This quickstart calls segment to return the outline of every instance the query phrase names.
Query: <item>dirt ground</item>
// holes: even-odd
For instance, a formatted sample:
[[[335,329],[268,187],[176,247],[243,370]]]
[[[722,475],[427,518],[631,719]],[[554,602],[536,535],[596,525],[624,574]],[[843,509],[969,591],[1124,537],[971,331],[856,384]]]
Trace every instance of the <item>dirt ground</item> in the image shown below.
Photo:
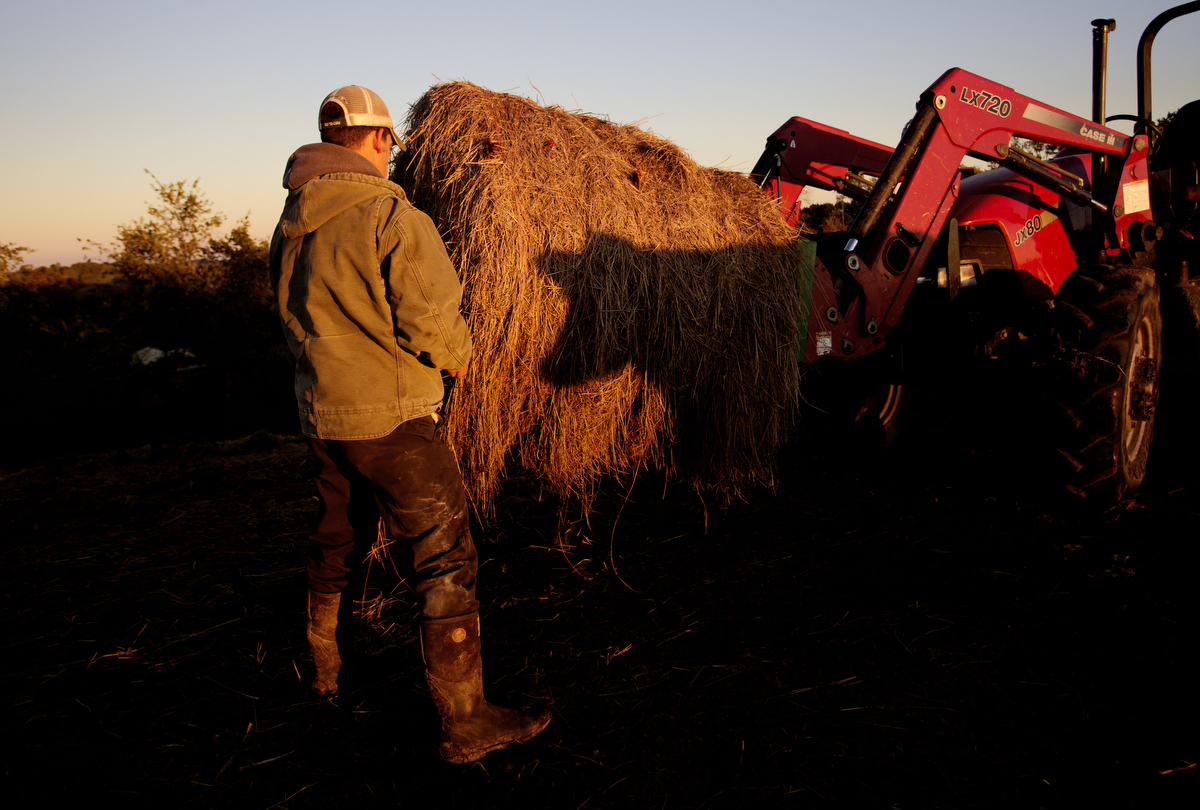
[[[589,520],[558,534],[557,505],[517,476],[500,497],[498,521],[477,528],[486,680],[492,701],[512,705],[551,703],[555,719],[543,736],[464,768],[439,762],[405,587],[382,559],[373,561],[362,591],[368,601],[334,701],[310,698],[303,623],[305,538],[316,515],[305,447],[298,438],[259,434],[244,440],[168,447],[156,460],[147,451],[67,457],[1,473],[4,792],[16,808],[86,800],[88,806],[320,808],[401,806],[450,808],[1031,807],[1196,807],[1200,745],[1195,677],[1186,659],[1196,640],[1199,472],[1168,447],[1138,498],[1110,508],[1065,500],[1022,452],[942,437],[876,454],[831,447],[788,450],[777,492],[757,491],[729,507],[644,472],[630,492],[612,487]]]

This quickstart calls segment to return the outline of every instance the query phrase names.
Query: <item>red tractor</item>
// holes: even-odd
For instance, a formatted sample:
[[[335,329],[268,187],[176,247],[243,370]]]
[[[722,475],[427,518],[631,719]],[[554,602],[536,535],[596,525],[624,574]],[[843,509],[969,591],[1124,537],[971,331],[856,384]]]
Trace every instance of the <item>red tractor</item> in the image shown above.
[[[1155,17],[1139,41],[1138,114],[1105,116],[1106,49],[1115,20],[1094,20],[1093,111],[1089,121],[957,68],[947,71],[921,95],[914,115],[895,150],[804,119],[794,117],[771,136],[753,174],[791,224],[797,224],[800,193],[806,185],[837,191],[862,203],[847,231],[800,243],[804,309],[800,321],[802,361],[811,365],[810,379],[854,379],[854,410],[889,428],[913,384],[944,374],[948,361],[1003,359],[1031,371],[1024,384],[1044,390],[1062,427],[1053,441],[1068,467],[1068,488],[1080,494],[1099,492],[1118,497],[1136,490],[1144,478],[1158,404],[1165,318],[1172,366],[1200,360],[1196,341],[1200,294],[1188,272],[1200,256],[1195,236],[1200,236],[1200,101],[1188,103],[1161,129],[1151,115],[1150,51],[1155,35],[1171,19],[1200,10],[1200,2],[1188,2]],[[1061,147],[1049,161],[1020,146],[1019,139]],[[982,172],[961,165],[968,156],[999,165]],[[1105,126],[1114,119],[1134,122],[1132,137]]]

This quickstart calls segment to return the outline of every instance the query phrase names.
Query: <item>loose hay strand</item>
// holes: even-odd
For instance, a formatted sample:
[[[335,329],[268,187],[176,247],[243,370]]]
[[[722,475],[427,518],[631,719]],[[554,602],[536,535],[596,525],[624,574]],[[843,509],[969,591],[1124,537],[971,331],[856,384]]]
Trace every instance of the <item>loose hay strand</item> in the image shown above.
[[[461,459],[465,482],[482,515],[489,515],[506,463],[513,458],[536,474],[559,496],[577,498],[586,511],[603,476],[626,477],[642,465],[680,475],[729,495],[752,483],[774,484],[775,457],[798,399],[796,252],[793,235],[763,193],[742,175],[700,167],[673,143],[647,132],[455,81],[433,87],[409,110],[406,159],[396,176],[416,205],[433,216],[465,281],[464,305],[476,348],[468,375],[455,386],[444,432]]]

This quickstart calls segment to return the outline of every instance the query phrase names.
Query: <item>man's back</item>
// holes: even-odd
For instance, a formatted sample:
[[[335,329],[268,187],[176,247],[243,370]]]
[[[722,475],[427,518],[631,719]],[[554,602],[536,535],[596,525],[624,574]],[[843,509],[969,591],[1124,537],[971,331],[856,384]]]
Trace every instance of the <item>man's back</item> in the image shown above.
[[[298,149],[289,162],[283,183],[290,192],[272,242],[270,271],[287,340],[297,360],[296,392],[304,434],[332,439],[374,438],[385,435],[401,422],[435,412],[444,394],[439,368],[461,368],[470,360],[470,334],[459,312],[462,287],[431,220],[408,202],[401,188],[379,176],[377,169],[354,151],[332,144],[313,144]]]

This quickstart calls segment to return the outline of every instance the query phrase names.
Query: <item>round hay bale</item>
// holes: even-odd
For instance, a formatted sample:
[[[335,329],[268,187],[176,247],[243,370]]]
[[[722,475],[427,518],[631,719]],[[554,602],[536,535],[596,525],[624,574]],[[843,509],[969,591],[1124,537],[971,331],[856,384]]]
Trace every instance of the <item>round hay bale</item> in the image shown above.
[[[460,457],[467,488],[486,515],[511,453],[558,495],[578,497],[586,509],[602,476],[626,476],[641,466],[660,468],[731,495],[750,482],[773,484],[776,455],[798,400],[796,240],[770,201],[743,175],[700,167],[673,143],[650,133],[460,82],[435,85],[408,111],[406,144],[395,174],[415,204],[434,218],[465,283],[464,307],[476,348],[467,377],[456,384],[447,413],[446,436]]]

